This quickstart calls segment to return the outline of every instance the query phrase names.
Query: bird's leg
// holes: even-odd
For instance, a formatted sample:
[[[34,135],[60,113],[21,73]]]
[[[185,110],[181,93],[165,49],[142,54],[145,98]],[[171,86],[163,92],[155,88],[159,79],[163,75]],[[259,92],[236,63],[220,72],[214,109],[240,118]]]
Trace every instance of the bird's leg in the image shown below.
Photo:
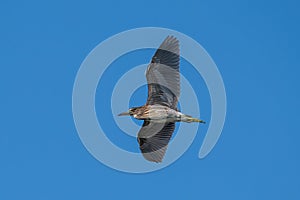
[[[181,121],[190,123],[193,122],[205,123],[205,121],[195,118],[194,118],[191,116],[183,114],[182,116],[181,114]]]

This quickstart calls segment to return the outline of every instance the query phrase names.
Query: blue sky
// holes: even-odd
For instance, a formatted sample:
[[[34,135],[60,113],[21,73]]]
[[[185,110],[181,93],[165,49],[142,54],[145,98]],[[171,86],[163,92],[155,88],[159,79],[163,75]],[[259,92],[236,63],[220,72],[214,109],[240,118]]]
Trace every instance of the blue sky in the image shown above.
[[[176,199],[299,199],[300,171],[299,118],[299,51],[300,39],[298,0],[278,1],[260,0],[244,1],[233,0],[225,1],[113,1],[102,2],[98,1],[49,1],[49,2],[33,1],[1,1],[0,8],[1,73],[0,74],[1,107],[0,146],[0,199],[100,199],[139,198],[150,199],[162,197]],[[209,156],[202,160],[197,159],[198,151],[204,137],[201,129],[192,145],[182,157],[170,166],[162,170],[146,174],[129,174],[116,171],[105,166],[91,156],[82,144],[76,131],[72,116],[72,91],[76,73],[87,54],[98,44],[112,35],[128,29],[146,26],[154,26],[170,28],[185,33],[199,42],[213,58],[221,73],[226,87],[228,108],[226,122],[221,138]],[[209,117],[209,97],[202,79],[199,86],[195,86],[204,99],[203,117]],[[128,63],[151,58],[152,51],[128,56]],[[141,102],[146,92],[142,89],[136,92],[137,102]],[[112,68],[106,73],[118,73],[117,68]],[[118,144],[125,146],[119,139]],[[131,145],[128,149],[134,151]]]

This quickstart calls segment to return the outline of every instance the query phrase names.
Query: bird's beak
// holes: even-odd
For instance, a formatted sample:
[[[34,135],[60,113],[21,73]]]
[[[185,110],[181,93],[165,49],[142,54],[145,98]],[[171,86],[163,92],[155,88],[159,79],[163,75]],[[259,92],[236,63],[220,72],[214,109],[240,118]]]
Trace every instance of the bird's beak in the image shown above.
[[[130,114],[128,110],[127,112],[123,112],[117,115],[120,116],[129,116]]]

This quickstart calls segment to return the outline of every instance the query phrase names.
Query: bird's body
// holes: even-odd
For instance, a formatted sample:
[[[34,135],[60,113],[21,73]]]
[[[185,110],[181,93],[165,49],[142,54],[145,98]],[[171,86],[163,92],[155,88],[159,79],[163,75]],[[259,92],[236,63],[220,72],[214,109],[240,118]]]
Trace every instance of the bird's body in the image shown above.
[[[148,86],[148,96],[146,104],[143,106],[130,108],[128,112],[121,113],[119,116],[128,115],[140,120],[145,120],[142,127],[138,134],[138,140],[143,156],[148,160],[154,162],[161,162],[165,153],[172,134],[175,129],[175,122],[195,122],[206,123],[203,121],[181,113],[177,108],[178,101],[180,94],[180,83],[179,62],[180,58],[179,53],[179,42],[174,36],[168,36],[163,42],[157,50],[147,68],[146,75]]]
[[[179,112],[178,112],[175,110],[169,108],[169,107],[157,104],[155,105],[150,105],[139,107],[136,108],[136,111],[134,115],[133,113],[133,117],[140,120],[152,120],[156,122],[164,121],[169,119],[173,121],[177,121],[180,117]]]
[[[156,104],[154,105],[149,105],[138,107],[132,108],[132,112],[134,112],[133,117],[140,120],[148,120],[152,121],[156,123],[173,122],[181,122],[179,121],[188,122],[201,122],[201,120],[199,120],[188,115],[186,115],[178,111],[163,105]]]

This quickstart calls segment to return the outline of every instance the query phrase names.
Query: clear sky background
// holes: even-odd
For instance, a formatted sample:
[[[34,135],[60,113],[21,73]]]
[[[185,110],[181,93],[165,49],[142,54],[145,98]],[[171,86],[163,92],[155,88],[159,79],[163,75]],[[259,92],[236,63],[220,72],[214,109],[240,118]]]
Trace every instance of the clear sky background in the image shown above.
[[[3,0],[0,4],[0,89],[1,93],[0,104],[0,199],[161,199],[287,199],[292,200],[300,199],[300,149],[299,108],[300,96],[299,67],[300,23],[299,2],[295,0],[280,1],[276,0],[261,1],[257,0],[247,1],[234,0],[222,1],[157,1],[57,1],[13,1]],[[198,151],[203,139],[205,127],[199,131],[195,141],[185,154],[169,167],[152,173],[144,174],[127,174],[108,168],[92,157],[81,143],[75,128],[72,116],[72,90],[75,77],[81,63],[90,51],[99,43],[114,34],[128,29],[146,26],[156,26],[170,28],[184,33],[194,38],[206,49],[216,63],[222,75],[227,92],[228,110],[225,126],[221,137],[213,151],[203,160],[198,160]],[[204,118],[210,118],[209,97],[204,82],[199,77],[199,84],[196,88],[203,97],[202,114]],[[111,121],[111,113],[107,110],[108,118],[102,123],[111,124],[113,132],[109,137],[122,147],[135,152],[136,146],[127,145],[113,133],[122,134]],[[149,60],[154,51],[148,51],[128,55],[128,63],[142,64]],[[137,103],[143,103],[145,96],[145,87],[135,93]],[[119,74],[117,67],[113,67],[106,74]],[[110,92],[111,87],[103,85],[103,92]],[[127,143],[135,145],[137,141],[133,138]],[[101,98],[97,92],[96,100]]]

